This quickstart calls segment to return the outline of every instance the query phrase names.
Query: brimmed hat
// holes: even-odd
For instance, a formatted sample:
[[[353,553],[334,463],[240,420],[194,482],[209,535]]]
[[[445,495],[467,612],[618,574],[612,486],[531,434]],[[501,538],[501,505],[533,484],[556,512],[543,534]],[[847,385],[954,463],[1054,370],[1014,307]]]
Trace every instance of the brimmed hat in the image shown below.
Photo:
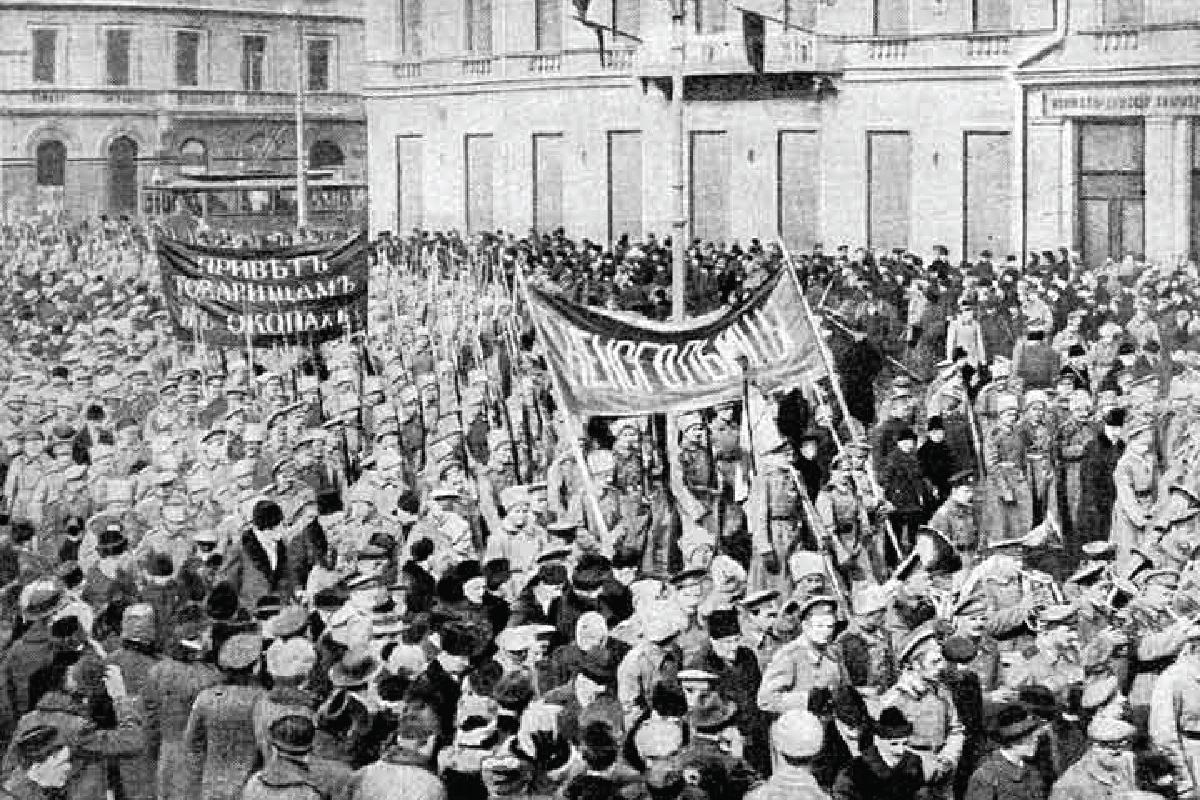
[[[368,685],[381,669],[382,665],[376,657],[368,651],[348,651],[343,657],[329,672],[330,683],[336,688],[353,689]]]
[[[240,671],[249,669],[256,664],[262,653],[262,638],[256,633],[238,633],[226,640],[220,648],[217,659],[219,668],[232,671]]]
[[[309,716],[301,714],[289,713],[273,721],[268,728],[268,737],[270,744],[280,752],[295,755],[303,755],[309,753],[312,749],[316,731],[314,720]]]
[[[894,706],[889,706],[881,712],[873,732],[877,738],[893,740],[909,737],[913,731],[913,725],[900,709]]]
[[[1001,708],[997,714],[992,736],[1001,744],[1008,744],[1021,740],[1043,727],[1044,723],[1040,718],[1033,715],[1021,704],[1010,704]]]
[[[738,707],[736,703],[726,699],[715,693],[708,693],[691,709],[688,715],[688,721],[692,729],[703,733],[707,733],[719,731],[731,724],[738,714]]]

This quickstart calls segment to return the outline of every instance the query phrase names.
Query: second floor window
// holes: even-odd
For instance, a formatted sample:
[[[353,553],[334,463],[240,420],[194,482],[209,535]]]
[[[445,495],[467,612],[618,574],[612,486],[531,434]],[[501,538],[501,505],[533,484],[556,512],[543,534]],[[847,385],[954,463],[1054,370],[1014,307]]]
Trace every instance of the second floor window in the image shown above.
[[[1119,26],[1142,25],[1145,20],[1145,0],[1103,0],[1103,25],[1108,26]]]
[[[692,0],[687,10],[691,15],[693,28],[697,34],[720,33],[725,31],[727,27],[726,18],[726,5],[724,0]]]
[[[178,87],[197,87],[199,83],[199,69],[200,35],[199,31],[177,31],[175,39],[175,82]]]
[[[420,58],[422,54],[421,32],[422,26],[422,0],[397,0],[399,13],[398,26],[398,49],[400,54],[409,58]]]
[[[909,6],[910,0],[875,0],[874,17],[874,31],[876,36],[902,36],[909,34]]]
[[[32,78],[34,83],[41,84],[56,84],[57,44],[57,31],[52,29],[37,29],[32,32],[33,57],[32,62]]]
[[[328,91],[332,88],[331,73],[331,63],[332,43],[330,39],[320,38],[307,41],[306,85],[307,91],[314,92]]]
[[[640,32],[640,0],[613,0],[612,4],[613,16],[612,24],[615,30],[630,36],[637,36]],[[619,37],[617,42],[626,41]]]
[[[106,31],[106,70],[107,84],[113,86],[128,86],[130,82],[130,64],[131,32],[126,29],[111,29]]]
[[[536,49],[541,50],[562,50],[562,0],[536,0],[535,12],[536,38]]]
[[[465,4],[466,37],[466,49],[470,54],[480,56],[490,56],[492,52],[492,0],[464,0]]]
[[[265,71],[266,37],[259,35],[248,35],[243,37],[242,72],[242,88],[246,91],[262,91],[265,83]]]
[[[973,28],[978,32],[1001,31],[1010,31],[1013,27],[1013,17],[1012,0],[974,0]]]

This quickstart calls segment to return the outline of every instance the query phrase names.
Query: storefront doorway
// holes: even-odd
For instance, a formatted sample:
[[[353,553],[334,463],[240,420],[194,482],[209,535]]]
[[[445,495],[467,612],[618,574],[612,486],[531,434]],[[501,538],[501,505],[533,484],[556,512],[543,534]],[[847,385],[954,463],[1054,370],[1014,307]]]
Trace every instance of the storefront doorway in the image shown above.
[[[1081,123],[1079,130],[1079,238],[1085,263],[1094,266],[1101,265],[1108,259],[1118,262],[1128,255],[1140,258],[1144,252],[1145,243],[1144,230],[1144,127],[1139,120]]]

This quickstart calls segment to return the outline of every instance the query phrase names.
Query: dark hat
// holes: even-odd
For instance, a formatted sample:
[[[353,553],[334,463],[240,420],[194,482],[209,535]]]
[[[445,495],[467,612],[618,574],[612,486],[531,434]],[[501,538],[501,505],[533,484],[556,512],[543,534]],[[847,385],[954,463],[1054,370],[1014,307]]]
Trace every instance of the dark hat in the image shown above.
[[[566,583],[568,577],[566,568],[563,564],[555,563],[546,563],[541,565],[535,577],[538,582],[544,585],[551,585],[558,586]]]
[[[497,683],[493,691],[493,697],[502,709],[516,713],[521,713],[535,697],[535,691],[529,678],[521,672],[506,673]]]
[[[605,685],[611,685],[616,679],[616,667],[612,655],[606,648],[599,647],[585,652],[579,666],[579,672],[594,682]]]
[[[512,576],[510,561],[506,558],[498,558],[490,560],[483,565],[483,575],[489,589],[498,589],[510,580]],[[414,559],[416,556],[414,546]],[[429,542],[426,538],[424,541]]]
[[[368,650],[349,651],[343,657],[328,673],[330,683],[336,688],[352,689],[365,686],[378,674],[382,666],[378,659]]]
[[[564,520],[558,520],[547,525],[547,532],[553,537],[573,542],[577,534],[578,526],[575,522]]]
[[[278,504],[270,500],[261,500],[254,505],[252,517],[255,528],[259,530],[270,530],[280,525],[283,521],[283,515],[282,510]]]
[[[898,430],[895,437],[896,441],[910,440],[915,441],[917,437],[914,431],[911,427],[905,426]]]
[[[588,591],[600,588],[606,580],[612,577],[611,563],[606,557],[596,554],[587,554],[582,556],[576,566],[572,576],[572,582],[575,588],[584,591]]]
[[[232,620],[239,608],[239,601],[238,594],[228,582],[222,582],[213,587],[208,596],[205,607],[206,612],[210,620],[224,622]]]
[[[931,431],[934,430],[945,430],[942,415],[935,415],[930,417],[927,422],[927,430]]]
[[[56,576],[67,589],[73,589],[81,584],[84,579],[84,574],[80,565],[75,561],[67,561],[60,564],[55,571]]]
[[[975,481],[975,472],[971,469],[965,469],[951,475],[949,482],[952,488],[962,486],[973,485]]]
[[[475,624],[453,620],[443,626],[440,636],[442,650],[449,655],[470,658],[474,658],[480,654],[487,644],[487,639]]]
[[[906,738],[912,734],[913,730],[912,724],[900,709],[894,706],[889,706],[882,711],[875,725],[874,732],[876,737],[882,739],[897,739]]]
[[[710,614],[707,622],[708,632],[711,639],[719,639],[740,635],[739,615],[735,609],[717,609]]]
[[[867,724],[871,719],[870,714],[864,699],[856,687],[846,685],[835,689],[832,701],[832,711],[835,718],[852,727],[859,728]]]
[[[282,599],[278,596],[269,594],[261,597],[256,601],[255,618],[261,621],[266,621],[279,614],[282,609],[283,605]]]
[[[340,491],[334,489],[318,492],[317,496],[318,514],[323,516],[337,513],[344,510],[344,506]]]
[[[1136,347],[1134,343],[1129,341],[1124,341],[1118,346],[1117,355],[1134,355],[1136,352]]]
[[[162,552],[155,552],[150,557],[148,561],[147,570],[148,575],[152,577],[165,578],[174,575],[174,565],[171,557],[168,553]]]
[[[454,568],[457,577],[465,583],[475,578],[483,577],[482,567],[479,561],[475,559],[469,559],[458,563]]]
[[[426,537],[422,537],[413,542],[410,550],[412,559],[416,561],[421,561],[433,554],[435,547],[432,541]]]
[[[82,632],[82,628],[79,618],[74,615],[68,615],[55,620],[50,626],[49,631],[52,638],[62,640],[67,640],[78,636]]]
[[[1161,346],[1157,339],[1149,339],[1144,344],[1142,349],[1146,352],[1155,353],[1160,352]]]
[[[352,707],[350,695],[343,689],[335,688],[323,704],[318,708],[315,721],[320,730],[335,733],[348,731],[352,721]]]
[[[688,715],[688,721],[693,730],[704,733],[711,733],[719,731],[728,726],[736,717],[738,710],[737,704],[732,701],[725,699],[715,692],[706,694],[700,699]]]
[[[29,764],[35,764],[44,760],[61,746],[59,729],[52,725],[37,725],[29,728],[15,737],[14,744],[23,761]]]
[[[1068,348],[1067,353],[1068,357],[1081,357],[1086,355],[1086,351],[1082,344],[1078,343],[1073,343]]]
[[[128,545],[128,540],[120,525],[110,525],[97,536],[97,554],[102,557],[114,557],[124,553]]]
[[[943,654],[948,661],[959,664],[967,664],[973,661],[978,653],[978,645],[969,638],[964,636],[950,636],[942,645]]]
[[[1105,415],[1103,421],[1105,425],[1112,427],[1121,427],[1125,424],[1127,416],[1126,410],[1121,407],[1115,407],[1108,410]]]
[[[1032,715],[1022,704],[1008,704],[1000,709],[996,716],[993,734],[994,738],[1001,744],[1009,744],[1020,740],[1042,727],[1043,723],[1041,719]]]
[[[1035,684],[1019,688],[1017,701],[1024,706],[1030,712],[1046,719],[1056,719],[1058,715],[1058,706],[1056,697],[1053,691],[1045,686]]]
[[[302,755],[311,751],[315,736],[316,728],[312,718],[302,714],[288,714],[277,719],[270,724],[268,731],[269,741],[280,752],[289,754]]]

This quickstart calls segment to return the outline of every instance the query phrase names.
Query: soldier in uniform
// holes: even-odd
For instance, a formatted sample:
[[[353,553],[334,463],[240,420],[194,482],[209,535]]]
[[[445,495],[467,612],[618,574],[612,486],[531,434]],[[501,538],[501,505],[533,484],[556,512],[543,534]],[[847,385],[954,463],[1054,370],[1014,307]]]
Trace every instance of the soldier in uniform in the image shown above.
[[[825,532],[829,537],[835,565],[847,587],[863,581],[872,581],[882,575],[885,568],[880,538],[876,536],[876,515],[880,506],[869,507],[865,499],[857,493],[847,457],[840,455],[834,458],[829,484],[817,495],[815,510]]]
[[[1158,498],[1158,467],[1153,451],[1154,428],[1148,424],[1140,424],[1126,432],[1127,449],[1118,461],[1112,477],[1116,492],[1116,501],[1113,507],[1110,539],[1116,547],[1118,560],[1127,559],[1135,548],[1140,548],[1147,544],[1154,518],[1154,508]]]
[[[988,546],[999,541],[1010,540],[1025,536],[1032,527],[1032,497],[1027,470],[1025,441],[1018,426],[1019,406],[1018,398],[1012,395],[1003,395],[996,401],[999,418],[995,427],[988,433],[984,447],[988,481],[984,501],[984,545]]]
[[[40,521],[41,510],[36,503],[37,487],[44,477],[51,471],[52,461],[44,452],[45,434],[38,428],[30,425],[22,433],[22,452],[9,463],[4,486],[3,497],[7,505],[6,509],[10,518],[16,520]]]
[[[922,758],[928,783],[927,797],[949,799],[953,793],[953,780],[965,743],[965,732],[951,692],[944,684],[941,677],[946,664],[934,627],[928,624],[917,628],[904,640],[897,654],[901,672],[894,685],[879,698],[880,707],[896,706],[915,726],[908,745]]]
[[[997,713],[993,736],[999,748],[983,760],[971,776],[964,796],[966,800],[1044,800],[1046,794],[1042,777],[1033,764],[1044,723],[1022,705],[1012,704],[1002,707]]]
[[[1074,629],[1076,614],[1074,607],[1069,604],[1042,608],[1036,618],[1036,651],[1030,656],[1014,666],[1005,679],[1006,685],[1014,689],[1032,686],[1044,687],[1054,692],[1065,705],[1069,689],[1083,686],[1084,672],[1080,662],[1078,642]]]
[[[1049,800],[1108,800],[1137,789],[1132,745],[1138,730],[1126,721],[1106,715],[1098,715],[1088,724],[1087,733],[1089,747],[1080,760],[1068,767],[1053,785]]]
[[[1148,727],[1150,739],[1154,746],[1167,755],[1175,772],[1175,787],[1180,798],[1195,798],[1200,788],[1200,693],[1195,690],[1200,681],[1200,626],[1190,623],[1186,635],[1186,640],[1175,662],[1164,671],[1156,683],[1151,701]]]
[[[257,667],[262,650],[262,642],[257,634],[242,633],[232,636],[221,645],[217,660],[224,679],[223,684],[201,690],[194,702],[183,738],[187,756],[186,762],[188,797],[201,797],[213,800],[237,800],[252,771],[257,750],[252,716],[254,707],[264,690],[253,685],[253,671]]]
[[[759,472],[751,486],[751,497],[747,504],[747,525],[753,541],[753,551],[748,580],[748,590],[755,591],[766,588],[776,588],[783,594],[790,594],[794,579],[786,569],[792,553],[798,550],[816,550],[816,544],[807,533],[804,524],[803,495],[804,487],[798,485],[796,472],[791,463],[791,447],[781,436],[776,441],[763,445],[764,451],[758,462]]]
[[[837,659],[837,650],[832,646],[836,626],[838,602],[834,597],[827,595],[813,595],[799,606],[796,616],[800,621],[801,630],[799,636],[778,650],[765,669],[757,698],[759,709],[777,715],[793,709],[807,709],[811,692],[818,689],[831,691],[850,682],[845,666]]]
[[[940,532],[955,549],[962,561],[962,570],[972,569],[978,557],[980,542],[978,517],[974,494],[974,472],[968,469],[957,473],[950,478],[950,492],[944,503],[934,512],[928,524],[929,527]]]
[[[770,730],[770,747],[772,764],[771,777],[763,784],[747,793],[744,800],[826,800],[829,796],[818,784],[812,772],[812,761],[821,750],[824,739],[824,727],[817,717],[802,708],[787,711],[774,722]]]
[[[839,652],[839,659],[846,669],[851,685],[866,693],[877,694],[891,686],[896,676],[895,654],[892,639],[884,625],[885,615],[892,602],[888,591],[881,586],[863,586],[854,595],[852,601],[852,615],[846,630],[839,634],[834,646]]]
[[[1025,455],[1029,473],[1029,480],[1033,505],[1032,524],[1037,525],[1047,518],[1058,519],[1058,472],[1055,460],[1057,439],[1057,431],[1049,412],[1049,399],[1044,391],[1035,389],[1028,392],[1025,397],[1024,417],[1020,423],[1020,430],[1025,442]]]

